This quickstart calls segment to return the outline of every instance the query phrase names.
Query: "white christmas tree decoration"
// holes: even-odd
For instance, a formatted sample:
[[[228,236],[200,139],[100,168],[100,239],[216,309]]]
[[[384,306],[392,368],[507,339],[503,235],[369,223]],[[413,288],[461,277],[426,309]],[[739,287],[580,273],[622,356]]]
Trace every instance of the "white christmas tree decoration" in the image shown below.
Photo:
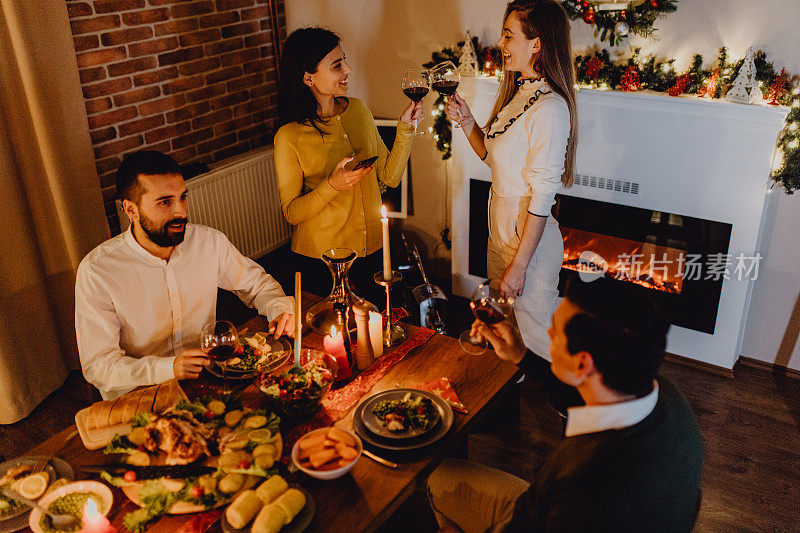
[[[756,69],[754,59],[754,53],[751,47],[747,52],[739,72],[731,87],[726,94],[726,100],[738,103],[753,104],[763,101],[763,96],[756,75]]]
[[[477,56],[472,43],[472,37],[469,29],[466,34],[464,45],[462,46],[458,69],[459,73],[463,76],[475,76],[480,70],[478,63]]]

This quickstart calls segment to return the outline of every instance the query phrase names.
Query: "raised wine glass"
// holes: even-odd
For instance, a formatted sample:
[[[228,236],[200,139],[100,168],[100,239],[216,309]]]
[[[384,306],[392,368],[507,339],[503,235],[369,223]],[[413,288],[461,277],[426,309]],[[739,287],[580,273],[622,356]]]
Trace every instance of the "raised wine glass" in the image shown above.
[[[477,287],[473,294],[469,305],[476,319],[487,325],[495,324],[508,318],[512,311],[515,298],[511,296],[504,296],[499,287],[499,280],[488,279]],[[469,354],[477,355],[482,353],[488,348],[487,340],[475,338],[470,335],[470,330],[466,330],[460,335],[459,340],[462,349]]]
[[[429,93],[430,87],[430,82],[429,71],[422,69],[405,69],[402,81],[402,88],[405,95],[415,103],[419,102]],[[418,121],[415,120],[412,135],[423,135],[425,131],[418,131]]]
[[[459,71],[452,61],[444,61],[434,66],[430,71],[431,85],[433,89],[449,99],[454,95],[459,85],[461,78]],[[459,122],[454,121],[453,126],[459,129],[460,125]]]
[[[230,394],[231,391],[228,386],[226,370],[228,360],[233,357],[238,346],[238,334],[234,325],[228,321],[215,321],[207,324],[202,328],[200,338],[200,349],[205,352],[211,360],[216,362],[222,370],[223,376],[223,394]]]

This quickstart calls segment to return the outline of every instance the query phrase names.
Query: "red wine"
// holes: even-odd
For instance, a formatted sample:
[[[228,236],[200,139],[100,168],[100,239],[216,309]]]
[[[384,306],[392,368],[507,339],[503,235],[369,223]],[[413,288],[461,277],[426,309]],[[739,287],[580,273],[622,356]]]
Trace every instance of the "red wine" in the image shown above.
[[[448,96],[452,96],[456,91],[458,87],[459,83],[458,81],[437,81],[432,84],[433,89],[443,95]]]
[[[428,94],[429,90],[427,87],[408,87],[403,90],[404,94],[410,99],[415,102],[419,102]]]
[[[488,325],[491,325],[499,322],[505,319],[504,314],[490,304],[484,304],[472,309],[477,319]]]
[[[213,348],[208,352],[208,357],[213,360],[218,361],[225,361],[229,359],[233,356],[235,352],[235,348],[230,345],[221,345]]]

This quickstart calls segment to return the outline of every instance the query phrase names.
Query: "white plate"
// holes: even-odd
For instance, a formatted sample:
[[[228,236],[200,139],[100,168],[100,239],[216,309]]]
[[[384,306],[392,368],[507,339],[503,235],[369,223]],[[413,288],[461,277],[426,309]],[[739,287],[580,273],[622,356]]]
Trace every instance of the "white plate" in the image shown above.
[[[85,480],[71,483],[60,488],[48,494],[39,501],[39,505],[46,509],[56,499],[71,493],[80,492],[90,492],[99,496],[103,502],[103,510],[98,509],[103,516],[107,515],[110,510],[113,503],[113,496],[109,487],[101,482]],[[36,533],[44,533],[40,526],[40,521],[42,517],[42,512],[38,509],[33,509],[30,515],[29,522],[30,528]]]

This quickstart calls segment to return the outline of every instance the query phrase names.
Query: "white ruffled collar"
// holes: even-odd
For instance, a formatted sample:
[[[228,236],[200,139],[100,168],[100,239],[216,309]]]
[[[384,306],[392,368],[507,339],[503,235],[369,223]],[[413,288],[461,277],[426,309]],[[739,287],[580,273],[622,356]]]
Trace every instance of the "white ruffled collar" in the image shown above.
[[[495,119],[490,126],[486,136],[492,138],[503,133],[508,130],[513,123],[538,100],[541,95],[551,93],[552,90],[544,77],[539,77],[532,79],[521,79],[517,81],[517,92],[508,103],[500,111]]]

